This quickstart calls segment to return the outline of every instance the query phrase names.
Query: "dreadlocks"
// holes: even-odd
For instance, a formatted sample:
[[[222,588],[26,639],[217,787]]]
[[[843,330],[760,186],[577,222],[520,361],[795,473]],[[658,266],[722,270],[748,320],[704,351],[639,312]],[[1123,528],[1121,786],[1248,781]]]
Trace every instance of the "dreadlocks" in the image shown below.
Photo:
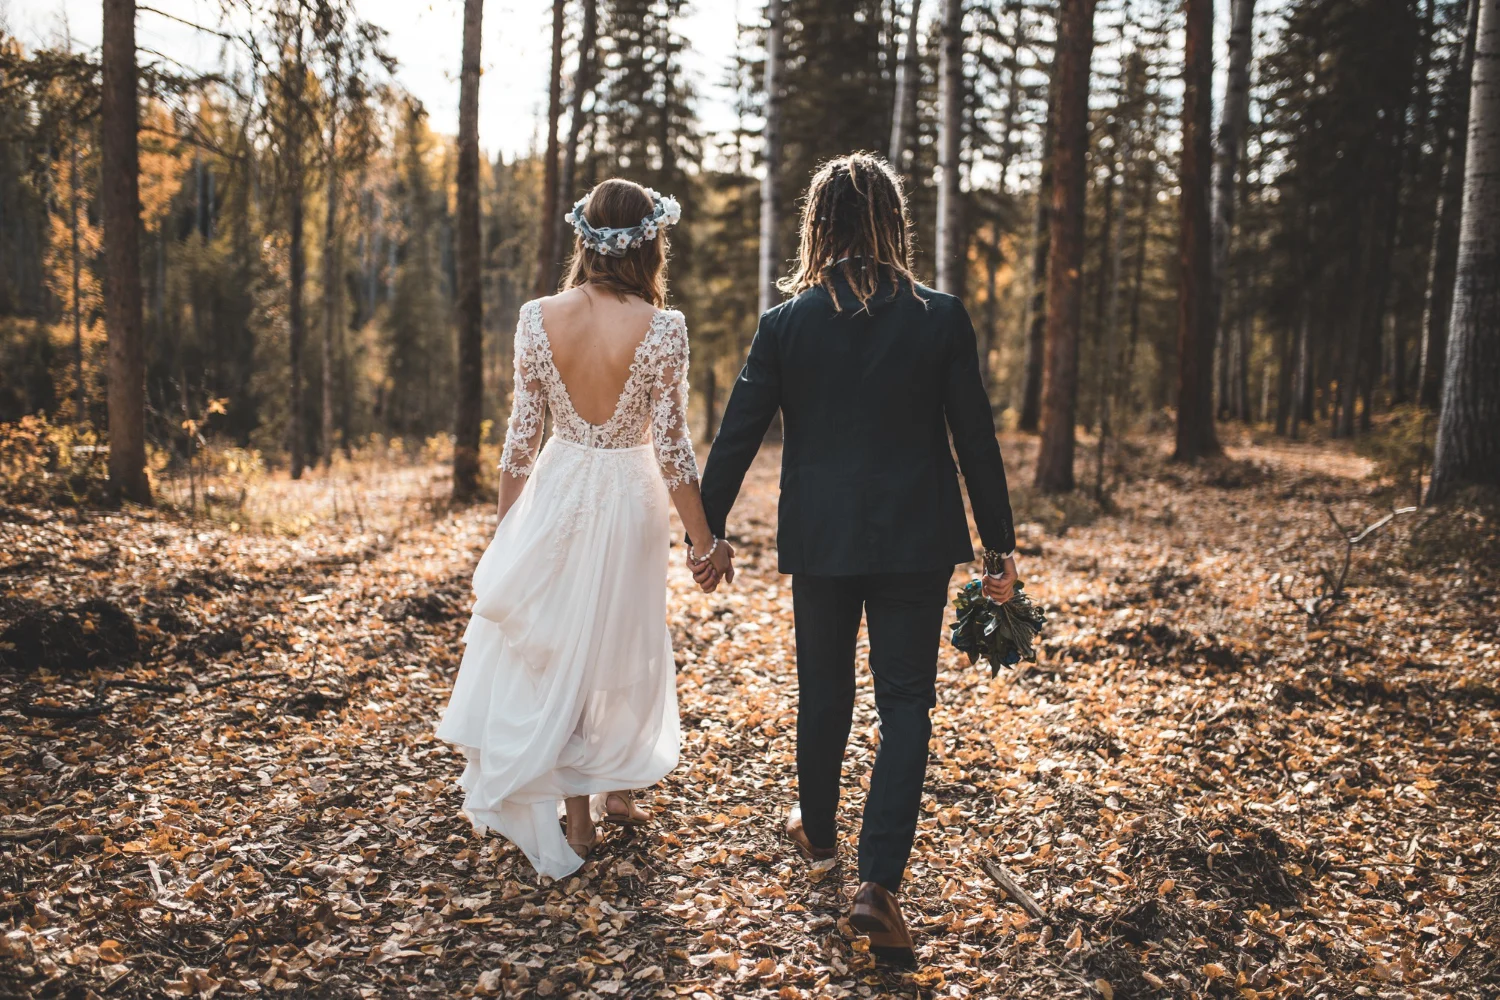
[[[914,295],[921,299],[912,269],[912,249],[909,233],[910,225],[900,181],[888,162],[875,155],[859,152],[825,162],[815,174],[804,199],[797,272],[777,283],[781,291],[794,295],[818,285],[826,289],[840,309],[832,278],[835,267],[846,278],[865,311],[884,280],[899,288],[904,279]]]

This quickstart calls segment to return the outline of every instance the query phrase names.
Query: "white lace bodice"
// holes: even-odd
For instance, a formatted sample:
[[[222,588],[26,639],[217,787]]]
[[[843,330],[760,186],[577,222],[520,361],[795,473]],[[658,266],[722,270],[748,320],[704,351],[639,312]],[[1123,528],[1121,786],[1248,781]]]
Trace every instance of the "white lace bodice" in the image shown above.
[[[540,299],[522,305],[514,338],[514,395],[500,469],[516,477],[528,476],[541,444],[545,413],[551,409],[554,435],[568,442],[601,449],[623,449],[645,444],[648,430],[668,490],[698,481],[699,475],[687,422],[689,347],[685,318],[678,310],[658,310],[635,353],[627,380],[610,418],[602,425],[591,424],[577,414],[554,360],[542,321]]]

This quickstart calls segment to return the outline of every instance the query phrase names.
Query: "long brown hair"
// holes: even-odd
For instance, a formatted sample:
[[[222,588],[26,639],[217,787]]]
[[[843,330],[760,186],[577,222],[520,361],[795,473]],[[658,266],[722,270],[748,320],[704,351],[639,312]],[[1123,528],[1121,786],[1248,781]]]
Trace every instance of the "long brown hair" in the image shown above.
[[[797,271],[777,283],[782,292],[794,295],[819,285],[827,290],[839,310],[838,298],[832,280],[835,269],[844,276],[865,310],[883,282],[890,282],[899,290],[903,282],[921,300],[913,270],[909,218],[900,179],[886,160],[873,154],[858,152],[824,162],[812,179],[804,199]]]
[[[655,237],[628,251],[622,257],[615,257],[583,247],[581,238],[575,235],[573,252],[562,286],[563,291],[588,282],[609,290],[622,299],[633,293],[659,308],[665,307],[667,292],[666,269],[669,247],[667,231],[665,226],[659,228]],[[584,218],[595,228],[623,228],[635,226],[654,211],[654,203],[641,185],[624,179],[612,178],[597,185],[590,194],[584,208]]]

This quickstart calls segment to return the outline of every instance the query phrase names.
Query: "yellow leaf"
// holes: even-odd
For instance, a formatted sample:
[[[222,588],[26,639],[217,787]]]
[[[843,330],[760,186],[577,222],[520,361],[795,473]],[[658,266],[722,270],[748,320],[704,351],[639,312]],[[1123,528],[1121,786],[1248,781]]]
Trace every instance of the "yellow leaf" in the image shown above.
[[[1083,938],[1081,926],[1075,926],[1073,931],[1065,943],[1065,947],[1070,951],[1076,950],[1082,946]]]
[[[1211,979],[1216,979],[1224,977],[1228,975],[1227,971],[1223,966],[1218,963],[1208,963],[1201,968],[1204,975]]]
[[[1094,984],[1105,1000],[1114,1000],[1114,995],[1112,985],[1105,979],[1100,978],[1095,980]]]
[[[1172,892],[1175,888],[1175,880],[1169,878],[1163,881],[1160,886],[1158,891],[1159,895],[1166,895]]]

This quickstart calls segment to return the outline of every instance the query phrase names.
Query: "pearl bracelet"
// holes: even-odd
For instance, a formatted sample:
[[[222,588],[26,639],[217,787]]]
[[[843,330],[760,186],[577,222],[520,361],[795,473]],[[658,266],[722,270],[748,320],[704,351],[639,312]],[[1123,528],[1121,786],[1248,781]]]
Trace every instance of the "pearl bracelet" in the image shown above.
[[[687,556],[689,564],[695,567],[701,566],[709,561],[717,550],[720,540],[717,536],[713,536],[713,542],[707,553],[702,558],[695,558],[693,552],[691,544],[689,544]]]

